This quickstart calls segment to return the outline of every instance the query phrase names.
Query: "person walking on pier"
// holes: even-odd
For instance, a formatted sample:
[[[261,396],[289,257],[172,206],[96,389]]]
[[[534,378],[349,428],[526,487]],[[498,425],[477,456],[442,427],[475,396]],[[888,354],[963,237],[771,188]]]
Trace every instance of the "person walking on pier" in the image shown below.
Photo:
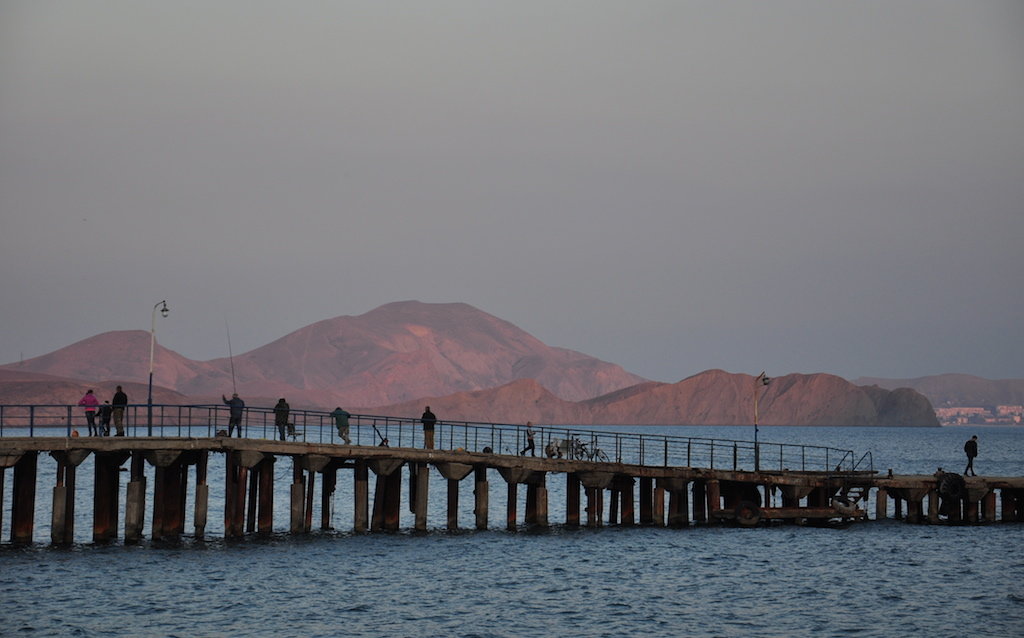
[[[99,402],[92,389],[89,389],[78,403],[79,406],[83,406],[87,422],[88,432],[90,436],[98,435],[99,431],[95,421],[95,415],[99,405]]]
[[[967,456],[967,465],[964,472],[964,476],[977,476],[977,475],[973,467],[974,458],[978,455],[977,435],[973,435],[964,445],[964,450]]]
[[[123,424],[125,411],[128,402],[127,394],[123,391],[122,386],[118,385],[111,401],[113,409],[113,421],[116,431],[115,436],[125,436]]]
[[[344,410],[339,405],[331,414],[335,421],[339,437],[344,441],[346,445],[351,445],[349,417],[351,416],[350,413]]]
[[[434,431],[437,418],[431,411],[429,406],[426,406],[425,411],[421,417],[421,422],[423,426],[424,438],[424,445],[426,449],[434,449]]]
[[[525,455],[526,451],[530,451],[531,456],[535,456],[535,433],[532,427],[532,422],[528,421],[526,425],[526,446],[520,451],[520,455]]]
[[[240,399],[237,393],[233,393],[232,397],[229,401],[222,393],[222,399],[225,404],[229,406],[229,422],[228,437],[231,437],[236,425],[238,429],[238,437],[242,438],[242,418],[245,405],[243,400]]]
[[[284,398],[280,398],[278,402],[273,409],[275,417],[275,424],[278,428],[280,441],[285,441],[289,420],[290,407]]]

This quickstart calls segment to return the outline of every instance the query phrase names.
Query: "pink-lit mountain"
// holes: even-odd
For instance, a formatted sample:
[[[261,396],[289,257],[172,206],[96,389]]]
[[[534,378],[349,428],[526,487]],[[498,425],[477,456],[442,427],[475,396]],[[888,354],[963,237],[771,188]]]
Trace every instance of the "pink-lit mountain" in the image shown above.
[[[417,398],[493,388],[524,378],[534,379],[556,396],[571,402],[589,398],[645,381],[617,366],[571,350],[551,347],[509,323],[465,304],[429,304],[410,301],[387,304],[360,316],[344,316],[317,322],[233,359],[238,392],[246,397],[287,397],[293,405],[327,406],[342,405],[386,405]],[[141,330],[104,333],[36,358],[1,368],[95,382],[131,379],[145,382],[148,378],[150,334]],[[226,358],[195,362],[157,345],[153,383],[195,398],[215,398],[232,390],[231,362]]]
[[[293,407],[330,409],[339,404],[357,413],[416,417],[428,402],[441,419],[492,422],[586,424],[752,424],[754,378],[713,369],[671,384],[647,381],[612,364],[573,351],[550,347],[511,324],[465,304],[431,304],[409,301],[389,304],[357,317],[345,316],[318,322],[233,359],[237,389],[250,406],[270,407],[277,397],[286,397]],[[0,403],[74,403],[91,386],[104,398],[121,382],[133,402],[144,402],[149,363],[149,333],[142,331],[108,332],[24,362],[0,367]],[[938,425],[930,403],[915,390],[857,386],[837,376],[790,374],[776,379],[760,393],[760,423],[767,425]],[[232,390],[231,362],[226,358],[195,362],[158,345],[155,356],[154,401],[158,403],[213,403]]]

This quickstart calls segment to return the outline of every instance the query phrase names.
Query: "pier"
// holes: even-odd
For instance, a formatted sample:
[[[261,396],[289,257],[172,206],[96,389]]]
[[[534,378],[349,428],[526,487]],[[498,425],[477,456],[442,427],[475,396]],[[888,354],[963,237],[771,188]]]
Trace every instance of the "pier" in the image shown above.
[[[228,416],[226,406],[160,406],[152,423],[145,414],[146,406],[129,406],[126,436],[77,436],[83,417],[69,406],[0,406],[0,498],[9,479],[10,503],[0,502],[0,517],[10,516],[10,544],[33,543],[38,499],[51,499],[51,542],[57,546],[73,542],[78,466],[92,456],[92,540],[97,543],[206,538],[209,516],[223,516],[225,538],[331,529],[331,502],[339,481],[350,481],[353,532],[399,531],[403,501],[413,515],[413,530],[427,531],[429,502],[445,499],[444,529],[458,530],[460,508],[472,508],[475,530],[549,527],[657,526],[683,529],[700,525],[839,525],[896,518],[913,524],[981,524],[1024,521],[1024,477],[961,477],[955,474],[912,476],[876,472],[868,455],[833,448],[616,432],[606,429],[536,427],[536,456],[519,456],[526,440],[523,427],[505,424],[437,422],[435,448],[426,449],[419,420],[353,414],[350,420],[351,444],[344,444],[327,412],[292,411],[292,427],[282,441],[269,409],[248,408],[243,422],[244,438],[226,438]],[[284,462],[291,471],[287,503],[275,503],[275,466]],[[503,482],[506,502],[490,503],[490,483]],[[210,485],[224,494],[222,511],[210,512]],[[288,529],[274,529],[275,506],[288,512]],[[208,473],[210,454],[223,455],[223,474]],[[460,483],[472,481],[473,503],[460,503]],[[564,499],[550,502],[548,486],[557,481],[564,485]],[[520,494],[525,492],[525,509],[519,512]]]

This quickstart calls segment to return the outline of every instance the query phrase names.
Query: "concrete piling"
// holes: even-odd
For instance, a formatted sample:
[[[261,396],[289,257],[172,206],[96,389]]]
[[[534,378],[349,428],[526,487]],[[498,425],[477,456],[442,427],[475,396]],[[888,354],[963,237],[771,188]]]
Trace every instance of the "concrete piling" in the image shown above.
[[[274,441],[261,448],[252,441],[191,440],[87,440],[81,448],[63,442],[50,448],[35,440],[36,449],[17,448],[0,439],[0,489],[12,467],[11,543],[32,542],[39,452],[48,453],[56,463],[52,493],[50,542],[66,546],[74,540],[77,466],[92,453],[94,459],[92,542],[109,543],[119,536],[120,467],[130,458],[130,473],[125,494],[124,541],[131,544],[142,540],[146,507],[147,466],[153,466],[152,539],[173,541],[184,534],[189,496],[189,467],[195,465],[193,521],[196,539],[205,538],[211,485],[207,467],[211,450],[225,454],[224,493],[225,539],[273,532],[275,454],[293,457],[288,531],[298,534],[312,531],[318,472],[321,476],[319,530],[332,530],[338,470],[353,469],[353,530],[399,530],[405,464],[409,464],[409,505],[417,532],[428,529],[430,475],[433,466],[445,480],[447,503],[445,527],[459,529],[460,481],[473,473],[475,529],[489,528],[489,469],[495,469],[507,482],[505,529],[516,530],[520,524],[542,528],[549,525],[548,474],[565,473],[565,526],[579,526],[584,497],[587,527],[649,525],[685,528],[694,523],[730,524],[738,519],[743,505],[754,506],[760,521],[820,524],[863,517],[864,496],[875,489],[874,517],[882,521],[888,514],[888,500],[893,499],[896,517],[911,524],[986,524],[1024,521],[1024,477],[971,477],[957,497],[940,499],[938,476],[874,476],[864,472],[847,475],[831,472],[757,473],[684,467],[633,466],[560,459],[522,458],[458,451],[367,448],[361,452],[349,445],[341,457],[332,445],[293,447]],[[368,472],[377,476],[371,516]],[[525,509],[520,520],[519,485],[525,490]],[[777,506],[774,490],[781,491],[781,507]],[[7,512],[0,502],[0,521]]]

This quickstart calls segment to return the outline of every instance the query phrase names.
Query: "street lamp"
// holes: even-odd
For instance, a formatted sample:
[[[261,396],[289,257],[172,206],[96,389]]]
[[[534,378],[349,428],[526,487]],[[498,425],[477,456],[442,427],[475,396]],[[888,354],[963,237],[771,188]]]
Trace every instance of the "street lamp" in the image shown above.
[[[147,415],[148,435],[152,436],[152,413],[153,403],[152,396],[154,363],[155,341],[156,317],[158,309],[162,317],[167,317],[169,313],[169,309],[165,300],[154,305],[152,313],[150,358],[148,388],[148,399],[147,403],[148,407]]]
[[[753,392],[754,408],[754,441],[755,447],[754,451],[755,457],[755,471],[759,471],[759,455],[758,432],[758,402],[760,389],[770,384],[770,378],[766,376],[766,372],[762,371],[754,380]]]

